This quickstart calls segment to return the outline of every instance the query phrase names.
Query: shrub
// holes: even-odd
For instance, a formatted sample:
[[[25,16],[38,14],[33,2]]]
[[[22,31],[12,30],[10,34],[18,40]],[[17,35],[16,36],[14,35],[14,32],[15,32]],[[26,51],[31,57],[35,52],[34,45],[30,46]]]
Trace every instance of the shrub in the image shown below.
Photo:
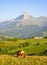
[[[45,43],[46,44],[47,46],[47,43]]]
[[[39,41],[36,45],[36,46],[40,45]]]
[[[47,39],[47,36],[44,36],[44,39]]]
[[[47,56],[47,50],[44,50],[42,53],[41,51],[39,55],[42,55],[40,56],[45,55]]]
[[[6,40],[10,41],[17,41],[19,39],[15,38],[10,38]]]
[[[28,54],[28,56],[31,56],[36,54],[34,53],[30,53],[32,54]]]

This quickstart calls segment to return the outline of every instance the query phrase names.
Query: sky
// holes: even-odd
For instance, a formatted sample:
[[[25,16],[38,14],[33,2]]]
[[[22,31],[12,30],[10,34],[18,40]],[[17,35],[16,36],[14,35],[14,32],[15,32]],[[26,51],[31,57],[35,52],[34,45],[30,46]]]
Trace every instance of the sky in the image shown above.
[[[47,0],[0,0],[0,22],[3,21],[13,19],[17,17],[25,12],[29,13],[31,16],[36,17],[43,16],[47,16]]]

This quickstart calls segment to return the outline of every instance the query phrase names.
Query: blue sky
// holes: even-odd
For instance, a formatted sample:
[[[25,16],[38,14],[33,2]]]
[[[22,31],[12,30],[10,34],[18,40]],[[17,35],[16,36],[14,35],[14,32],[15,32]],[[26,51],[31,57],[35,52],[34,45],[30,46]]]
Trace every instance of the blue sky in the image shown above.
[[[47,0],[0,0],[0,21],[3,21],[15,18],[24,13],[25,12],[26,12],[35,17],[42,16],[47,16]]]

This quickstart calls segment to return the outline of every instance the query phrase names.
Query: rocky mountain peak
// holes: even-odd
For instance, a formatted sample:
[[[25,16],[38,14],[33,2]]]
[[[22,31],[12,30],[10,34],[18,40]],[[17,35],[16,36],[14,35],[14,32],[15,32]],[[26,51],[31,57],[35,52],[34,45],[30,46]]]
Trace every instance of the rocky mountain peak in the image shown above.
[[[31,15],[30,16],[27,12],[23,12],[25,13],[16,18],[16,20],[25,20],[28,19],[26,20],[30,19]]]
[[[24,12],[23,16],[24,14],[24,19],[29,19],[30,15],[26,12]]]

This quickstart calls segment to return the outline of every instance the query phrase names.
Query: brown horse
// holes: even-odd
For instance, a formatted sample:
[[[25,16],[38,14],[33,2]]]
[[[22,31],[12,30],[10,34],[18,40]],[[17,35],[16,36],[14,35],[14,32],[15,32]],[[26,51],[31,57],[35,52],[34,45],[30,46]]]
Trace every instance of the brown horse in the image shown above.
[[[18,57],[26,58],[26,56],[24,52],[25,51],[18,50],[17,54],[17,58]]]

